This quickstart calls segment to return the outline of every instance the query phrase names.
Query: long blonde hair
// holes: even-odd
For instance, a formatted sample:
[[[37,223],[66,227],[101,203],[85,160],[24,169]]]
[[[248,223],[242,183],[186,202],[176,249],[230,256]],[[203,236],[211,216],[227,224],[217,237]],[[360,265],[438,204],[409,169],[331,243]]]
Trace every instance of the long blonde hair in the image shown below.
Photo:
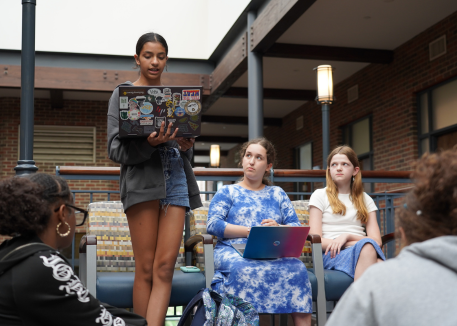
[[[331,152],[327,159],[327,164],[326,179],[327,185],[326,192],[332,209],[334,214],[346,215],[346,206],[338,199],[338,189],[330,174],[330,166],[332,158],[337,154],[347,155],[347,157],[354,167],[360,167],[360,165],[356,154],[353,149],[346,145],[344,145],[336,148]],[[368,212],[364,200],[364,193],[362,183],[362,174],[360,170],[354,178],[354,182],[351,178],[351,188],[350,198],[357,211],[357,219],[364,223],[366,223],[368,219]]]

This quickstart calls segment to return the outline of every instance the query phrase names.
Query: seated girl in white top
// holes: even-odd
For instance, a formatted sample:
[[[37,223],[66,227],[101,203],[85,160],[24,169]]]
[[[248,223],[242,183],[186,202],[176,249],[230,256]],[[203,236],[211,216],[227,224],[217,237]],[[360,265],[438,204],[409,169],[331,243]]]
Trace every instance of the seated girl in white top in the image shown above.
[[[381,247],[381,236],[376,217],[377,208],[370,196],[363,192],[361,172],[359,162],[356,154],[349,146],[341,146],[334,149],[327,158],[326,188],[316,190],[312,195],[309,203],[310,223],[310,233],[320,235],[322,239],[322,247],[325,251],[324,258],[324,269],[329,269],[342,271],[357,280],[370,265],[385,259]]]

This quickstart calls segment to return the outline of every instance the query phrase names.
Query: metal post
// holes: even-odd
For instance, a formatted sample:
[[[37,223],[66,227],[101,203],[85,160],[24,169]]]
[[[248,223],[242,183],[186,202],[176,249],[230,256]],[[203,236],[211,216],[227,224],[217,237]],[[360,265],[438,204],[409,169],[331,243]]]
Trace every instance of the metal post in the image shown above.
[[[21,125],[20,130],[20,159],[17,166],[14,168],[18,176],[34,173],[38,170],[33,159],[33,144],[34,122],[34,95],[35,49],[35,24],[36,0],[22,0],[22,41],[21,64],[21,106],[20,121]]]
[[[323,168],[326,169],[326,161],[329,154],[330,144],[330,123],[329,118],[330,112],[330,105],[328,104],[322,104],[322,129],[323,135],[322,133],[323,147]]]
[[[263,69],[262,54],[248,50],[248,124],[249,140],[263,136]],[[249,35],[248,48],[250,50],[253,34],[252,26],[256,18],[256,13],[253,11],[249,11],[247,16],[248,20],[248,31]]]

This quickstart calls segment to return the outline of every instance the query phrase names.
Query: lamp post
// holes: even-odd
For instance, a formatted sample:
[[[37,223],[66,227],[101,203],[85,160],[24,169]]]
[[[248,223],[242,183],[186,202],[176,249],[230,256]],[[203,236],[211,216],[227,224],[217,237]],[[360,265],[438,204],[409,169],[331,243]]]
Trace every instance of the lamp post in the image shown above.
[[[210,166],[213,167],[219,167],[220,165],[220,146],[218,145],[211,145],[210,154]]]
[[[21,176],[34,173],[38,170],[33,159],[33,144],[34,122],[34,94],[35,50],[35,26],[36,0],[22,0],[22,41],[21,64],[21,98],[20,121],[20,149],[18,165],[14,168],[17,176]]]
[[[321,65],[315,68],[317,75],[317,95],[316,100],[318,104],[322,105],[322,125],[323,157],[323,166],[326,166],[325,161],[329,154],[330,143],[329,136],[330,132],[329,125],[330,125],[329,118],[329,114],[330,106],[335,100],[333,93],[333,70],[331,65]]]

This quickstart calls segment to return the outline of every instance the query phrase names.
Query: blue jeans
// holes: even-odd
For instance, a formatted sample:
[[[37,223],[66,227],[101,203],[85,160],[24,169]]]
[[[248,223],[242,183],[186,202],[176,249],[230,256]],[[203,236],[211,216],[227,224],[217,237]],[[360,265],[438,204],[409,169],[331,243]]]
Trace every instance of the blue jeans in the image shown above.
[[[166,186],[166,198],[160,200],[160,205],[163,207],[170,205],[185,207],[187,213],[190,209],[186,176],[184,170],[184,163],[177,148],[162,146],[159,147],[159,151],[162,163]]]

